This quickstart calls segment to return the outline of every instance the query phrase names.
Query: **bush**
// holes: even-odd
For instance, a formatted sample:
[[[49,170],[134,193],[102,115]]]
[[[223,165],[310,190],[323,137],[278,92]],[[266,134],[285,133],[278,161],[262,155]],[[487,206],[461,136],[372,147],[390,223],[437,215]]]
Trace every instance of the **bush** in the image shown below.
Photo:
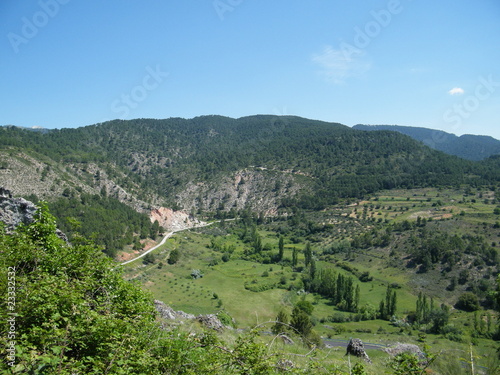
[[[198,279],[203,277],[203,276],[202,272],[198,269],[193,269],[190,274],[193,279]]]
[[[234,324],[233,320],[229,314],[225,311],[223,310],[216,314],[216,317],[220,320],[222,324],[228,327],[233,327],[234,329]]]
[[[471,312],[476,311],[479,309],[479,301],[476,295],[470,292],[466,292],[460,296],[455,306],[458,309]]]
[[[151,264],[155,263],[155,256],[151,253],[149,253],[145,255],[143,260],[143,264]]]
[[[373,278],[368,271],[361,273],[360,277],[359,275],[359,280],[362,282],[368,282],[373,280]]]
[[[168,264],[172,265],[178,262],[180,257],[180,252],[176,249],[175,249],[171,251],[170,254],[169,258],[167,262],[168,262]]]

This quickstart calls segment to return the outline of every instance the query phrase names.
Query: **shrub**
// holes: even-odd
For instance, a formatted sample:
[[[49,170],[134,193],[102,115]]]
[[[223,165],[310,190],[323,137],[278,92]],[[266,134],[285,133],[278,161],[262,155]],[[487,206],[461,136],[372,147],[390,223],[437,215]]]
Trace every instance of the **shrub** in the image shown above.
[[[470,292],[466,292],[461,295],[455,305],[456,308],[459,309],[466,311],[472,312],[473,311],[477,311],[479,308],[479,303],[478,299],[476,295]]]
[[[198,279],[203,277],[203,276],[202,272],[198,269],[193,269],[190,274],[193,279]]]
[[[180,252],[176,249],[175,249],[171,251],[170,254],[169,258],[167,262],[168,262],[168,264],[172,265],[178,262],[180,257]]]

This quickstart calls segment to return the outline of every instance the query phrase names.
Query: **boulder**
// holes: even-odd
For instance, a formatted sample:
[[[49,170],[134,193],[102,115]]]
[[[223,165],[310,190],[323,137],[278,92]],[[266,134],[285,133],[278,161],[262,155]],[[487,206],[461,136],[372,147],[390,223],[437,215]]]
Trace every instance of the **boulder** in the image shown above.
[[[10,191],[0,186],[0,221],[5,223],[7,233],[12,232],[18,225],[23,224],[27,225],[35,221],[34,216],[37,209],[34,203],[22,198],[13,198]],[[65,233],[56,228],[56,235],[67,243],[69,243],[68,239]]]
[[[157,310],[161,318],[168,320],[176,320],[195,319],[195,316],[191,314],[188,314],[182,311],[174,311],[171,307],[167,305],[163,302],[158,300],[154,300],[155,309]]]
[[[212,314],[209,314],[205,315],[200,315],[195,318],[199,322],[207,328],[212,329],[218,332],[222,332],[223,331],[225,327],[216,315]]]
[[[411,344],[399,343],[399,342],[394,345],[395,346],[389,347],[384,349],[385,352],[393,356],[406,352],[413,354],[415,354],[418,358],[423,359],[427,358],[426,357],[424,353],[423,353],[417,345]]]
[[[364,349],[364,345],[360,339],[354,338],[356,339],[350,339],[350,340],[347,347],[346,354],[347,355],[353,355],[357,357],[363,358],[366,362],[371,363],[371,361],[369,357],[366,353]]]
[[[10,191],[1,187],[0,188],[0,221],[5,223],[7,231],[9,232],[15,229],[19,224],[28,224],[34,222],[34,214],[38,208],[33,203],[22,198],[13,198]]]

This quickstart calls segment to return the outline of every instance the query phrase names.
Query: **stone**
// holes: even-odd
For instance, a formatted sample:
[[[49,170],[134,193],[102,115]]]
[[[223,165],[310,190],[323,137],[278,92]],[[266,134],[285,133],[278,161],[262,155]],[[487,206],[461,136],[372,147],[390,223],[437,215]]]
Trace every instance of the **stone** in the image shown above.
[[[395,346],[389,347],[384,349],[385,352],[393,356],[406,352],[413,354],[414,354],[421,359],[425,359],[426,357],[425,355],[420,349],[417,345],[411,344],[399,343],[399,342],[394,345]]]
[[[363,358],[366,362],[371,363],[372,363],[369,357],[366,353],[364,349],[364,345],[360,339],[354,338],[356,339],[350,339],[350,340],[347,347],[346,354],[347,355],[349,354],[358,357]]]
[[[13,198],[11,192],[8,190],[0,187],[0,221],[5,223],[7,231],[10,232],[14,230],[19,224],[31,224],[34,220],[34,214],[38,208],[33,203],[22,198]]]

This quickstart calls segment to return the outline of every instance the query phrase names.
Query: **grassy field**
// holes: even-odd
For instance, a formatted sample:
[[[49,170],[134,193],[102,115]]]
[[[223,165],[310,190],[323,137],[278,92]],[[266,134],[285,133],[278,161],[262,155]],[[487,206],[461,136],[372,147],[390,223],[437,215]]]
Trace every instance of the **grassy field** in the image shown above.
[[[316,330],[321,336],[347,340],[352,337],[359,337],[366,342],[388,345],[399,341],[421,345],[419,332],[410,328],[404,329],[391,325],[389,321],[378,320],[338,323],[330,323],[330,317],[335,314],[347,314],[338,311],[329,300],[312,294],[300,294],[302,274],[289,267],[276,264],[264,264],[240,259],[248,245],[229,229],[214,226],[204,229],[180,232],[168,240],[164,246],[154,251],[154,264],[145,264],[140,260],[124,266],[127,279],[137,280],[156,297],[175,309],[194,314],[215,313],[224,309],[236,322],[237,327],[246,328],[274,320],[279,310],[284,309],[290,313],[293,305],[303,297],[314,305],[312,317]],[[436,191],[431,189],[386,191],[367,200],[336,206],[322,212],[306,213],[304,219],[328,226],[328,230],[312,237],[313,250],[317,255],[317,267],[333,267],[337,273],[352,276],[360,289],[360,306],[369,305],[376,309],[385,296],[388,283],[397,286],[397,316],[402,317],[416,309],[417,294],[421,291],[434,295],[436,305],[453,303],[458,292],[443,291],[447,281],[438,271],[418,274],[404,267],[402,259],[395,259],[389,249],[320,256],[322,251],[338,241],[348,240],[357,234],[372,230],[376,222],[389,222],[416,221],[418,217],[439,221],[440,227],[452,233],[470,233],[483,236],[490,242],[499,242],[500,229],[493,228],[500,218],[495,213],[494,194],[488,191],[467,193],[457,190]],[[474,341],[474,351],[483,366],[488,360],[487,355],[496,348],[493,341],[468,336],[468,329],[472,324],[472,313],[461,313],[452,309],[450,323],[463,330],[463,342],[453,342],[437,335],[428,334],[426,340],[435,351],[452,355],[460,352],[461,358],[469,351],[468,342]],[[258,228],[265,248],[271,253],[277,253],[279,235],[275,232],[282,231],[282,222],[270,222]],[[299,266],[303,265],[304,258],[302,252],[305,242],[301,235],[285,235],[284,259],[292,259],[292,248],[299,249]],[[214,239],[235,249],[227,262],[221,260],[222,253],[211,249],[211,243]],[[343,262],[356,269],[356,274],[368,271],[373,280],[361,283],[354,274],[341,267]],[[168,256],[174,248],[180,252],[180,259],[176,264],[168,265]],[[204,276],[195,280],[192,276],[192,270],[199,270]],[[376,358],[387,356],[378,350],[368,353]],[[342,361],[338,348],[329,350]],[[483,314],[495,314],[490,311]]]

